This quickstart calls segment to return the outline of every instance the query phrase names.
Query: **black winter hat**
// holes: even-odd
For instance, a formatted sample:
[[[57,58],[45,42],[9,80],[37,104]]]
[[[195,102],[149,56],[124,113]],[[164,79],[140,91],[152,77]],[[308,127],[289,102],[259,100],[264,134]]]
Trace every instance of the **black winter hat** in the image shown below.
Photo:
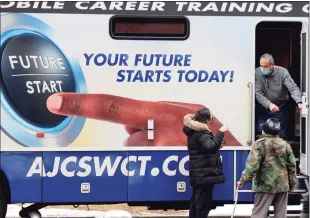
[[[279,120],[276,118],[270,118],[262,125],[264,133],[272,135],[279,135],[280,129],[281,131],[281,126]]]
[[[195,115],[194,118],[197,121],[202,123],[206,123],[210,120],[211,116],[211,113],[209,109],[208,108],[205,108],[198,110]]]

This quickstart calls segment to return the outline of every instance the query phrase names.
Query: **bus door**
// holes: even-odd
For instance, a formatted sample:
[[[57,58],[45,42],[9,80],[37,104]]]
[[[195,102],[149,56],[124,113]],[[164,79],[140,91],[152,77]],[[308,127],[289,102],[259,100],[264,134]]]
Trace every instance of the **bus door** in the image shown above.
[[[301,81],[302,101],[303,107],[301,112],[300,125],[301,129],[300,146],[300,172],[305,175],[310,175],[309,170],[308,164],[310,153],[309,155],[310,149],[310,142],[309,135],[310,137],[309,108],[309,88],[310,84],[309,67],[309,31],[307,23],[303,23],[303,26],[301,34]]]

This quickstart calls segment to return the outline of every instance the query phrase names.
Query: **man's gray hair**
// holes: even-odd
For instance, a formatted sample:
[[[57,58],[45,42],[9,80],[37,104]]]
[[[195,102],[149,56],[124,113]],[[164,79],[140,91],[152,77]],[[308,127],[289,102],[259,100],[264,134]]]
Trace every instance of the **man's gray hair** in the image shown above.
[[[269,64],[273,65],[274,63],[274,59],[272,55],[267,53],[266,53],[262,55],[260,59],[268,59],[269,60]]]

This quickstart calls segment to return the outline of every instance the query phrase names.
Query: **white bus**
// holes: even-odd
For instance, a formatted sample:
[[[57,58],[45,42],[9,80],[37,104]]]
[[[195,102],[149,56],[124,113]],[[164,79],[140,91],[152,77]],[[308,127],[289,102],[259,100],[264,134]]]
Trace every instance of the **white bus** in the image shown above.
[[[34,203],[20,212],[21,217],[30,217],[47,205],[75,204],[124,203],[131,205],[145,205],[151,208],[188,208],[191,192],[189,179],[186,137],[182,132],[184,116],[206,106],[216,115],[210,129],[215,132],[222,124],[228,125],[230,131],[225,136],[225,145],[221,152],[226,182],[216,186],[214,193],[215,206],[233,202],[237,182],[245,165],[247,156],[255,137],[255,68],[259,66],[259,57],[265,53],[271,53],[275,59],[275,64],[286,68],[303,94],[303,107],[301,114],[292,100],[290,104],[289,129],[290,142],[298,159],[300,184],[295,191],[306,192],[309,172],[309,102],[309,1],[237,2],[192,2],[156,1],[152,2],[126,1],[111,2],[101,1],[66,2],[62,1],[31,2],[1,1],[1,74],[0,217],[5,217],[7,205],[15,203]],[[251,184],[247,184],[239,194],[239,203],[251,203]],[[291,195],[291,204],[299,203],[300,195]]]

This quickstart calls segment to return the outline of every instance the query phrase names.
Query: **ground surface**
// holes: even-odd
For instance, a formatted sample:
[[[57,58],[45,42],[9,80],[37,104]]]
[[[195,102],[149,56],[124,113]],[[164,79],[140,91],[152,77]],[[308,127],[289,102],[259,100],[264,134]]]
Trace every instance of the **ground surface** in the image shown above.
[[[128,218],[132,217],[135,218],[188,218],[188,211],[184,210],[179,211],[167,210],[169,211],[158,210],[154,210],[150,211],[145,207],[130,207],[126,204],[116,204],[112,205],[91,205],[87,207],[86,205],[82,205],[75,209],[73,206],[52,206],[39,210],[44,218],[109,218],[113,218],[117,217]],[[217,209],[210,212],[209,217],[214,218],[230,218],[232,214],[234,205],[226,205],[223,207],[218,207]],[[253,205],[237,205],[234,218],[249,218],[253,207]],[[21,209],[21,205],[15,205],[9,205],[7,218],[19,218],[18,214]],[[295,208],[301,210],[300,206],[290,206],[291,209]],[[299,217],[299,215],[287,216],[290,217]],[[115,215],[111,216],[111,211]],[[120,214],[124,214],[121,217]]]
[[[109,205],[81,205],[77,208],[76,209],[81,210],[88,210],[88,207],[90,211],[100,211],[119,210],[123,210],[127,211],[132,214],[138,214],[144,212],[154,213],[159,214],[180,215],[182,215],[186,213],[188,211],[184,210],[177,211],[171,210],[166,211],[160,210],[152,210],[150,211],[146,208],[148,207],[130,207],[126,204],[113,204]],[[49,206],[51,207],[46,207],[49,208],[70,209],[75,209],[73,206]]]

